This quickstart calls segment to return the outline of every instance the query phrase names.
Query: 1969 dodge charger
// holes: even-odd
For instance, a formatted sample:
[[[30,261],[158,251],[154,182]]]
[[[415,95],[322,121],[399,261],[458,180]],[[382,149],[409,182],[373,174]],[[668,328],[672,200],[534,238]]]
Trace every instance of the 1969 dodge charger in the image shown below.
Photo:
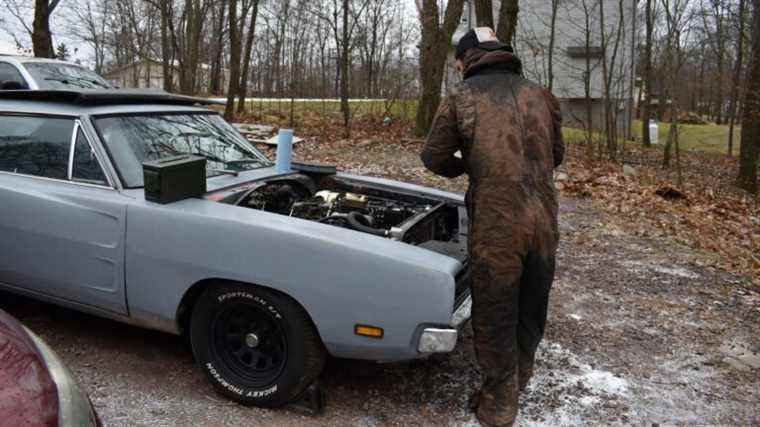
[[[273,163],[201,100],[158,92],[104,91],[0,91],[0,288],[135,325],[188,336],[197,363],[218,392],[242,404],[275,407],[297,399],[321,372],[326,355],[388,362],[405,360],[454,349],[460,325],[469,318],[470,299],[467,245],[468,219],[461,195],[380,179],[347,175],[328,167],[294,163],[291,169],[278,172]]]

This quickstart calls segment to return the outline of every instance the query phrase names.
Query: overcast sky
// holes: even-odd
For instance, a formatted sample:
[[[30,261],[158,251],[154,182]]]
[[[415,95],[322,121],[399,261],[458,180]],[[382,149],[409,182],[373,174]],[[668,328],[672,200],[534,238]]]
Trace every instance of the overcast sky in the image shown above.
[[[14,54],[18,53],[14,39],[14,35],[23,45],[26,49],[31,49],[31,40],[29,34],[13,15],[9,13],[7,7],[4,2],[0,0],[0,53],[9,54]],[[82,50],[87,50],[85,46],[71,39],[63,30],[65,19],[63,15],[68,11],[64,7],[67,0],[63,0],[54,14],[51,20],[51,28],[53,32],[54,42],[57,45],[62,42],[66,43],[69,47],[72,54],[72,60],[77,59],[86,61],[91,54],[88,52],[78,52],[74,55],[73,49],[78,47]],[[28,12],[28,24],[31,28],[33,10],[31,5]]]

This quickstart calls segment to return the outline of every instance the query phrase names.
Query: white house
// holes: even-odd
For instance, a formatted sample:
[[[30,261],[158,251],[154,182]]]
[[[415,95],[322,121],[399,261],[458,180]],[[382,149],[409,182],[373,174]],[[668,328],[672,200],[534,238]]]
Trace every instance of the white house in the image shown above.
[[[590,75],[590,94],[593,116],[593,126],[598,129],[604,113],[604,63],[606,58],[611,104],[618,114],[618,129],[624,135],[629,135],[630,125],[635,98],[634,81],[636,11],[634,1],[627,0],[557,0],[554,45],[550,51],[552,12],[553,0],[520,0],[517,32],[513,45],[523,63],[525,77],[549,87],[549,58],[552,51],[553,77],[552,91],[562,104],[565,123],[583,126],[587,122],[586,75]],[[467,0],[461,24],[454,37],[454,44],[471,28],[476,26],[475,7],[472,0]],[[494,18],[498,21],[501,0],[494,0]],[[449,79],[449,84],[458,78],[452,70]],[[587,33],[589,38],[589,50],[586,46]],[[602,17],[606,31],[602,32]]]
[[[111,69],[106,72],[104,76],[111,84],[123,88],[163,89],[164,85],[163,65],[162,62],[155,60],[140,60],[127,65]],[[198,82],[198,86],[202,92],[207,90],[211,76],[211,66],[207,64],[200,64],[199,69]],[[221,75],[220,87],[226,92],[229,80],[229,69],[223,69]],[[179,64],[176,60],[171,68],[172,75],[171,77],[175,86],[178,84]]]

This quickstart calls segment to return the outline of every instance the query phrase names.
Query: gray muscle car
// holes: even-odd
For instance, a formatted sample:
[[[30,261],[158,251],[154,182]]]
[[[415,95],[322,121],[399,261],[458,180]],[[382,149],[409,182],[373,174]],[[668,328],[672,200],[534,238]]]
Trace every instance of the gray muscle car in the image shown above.
[[[199,366],[220,393],[242,404],[271,407],[283,405],[297,398],[320,373],[326,355],[388,362],[405,360],[454,349],[459,326],[469,318],[467,213],[460,195],[381,179],[347,175],[328,167],[293,164],[292,170],[277,172],[272,162],[212,110],[203,106],[204,100],[167,94],[124,91],[0,91],[0,288],[135,325],[188,336]],[[205,159],[204,193],[163,205],[146,196],[147,164],[184,157]]]

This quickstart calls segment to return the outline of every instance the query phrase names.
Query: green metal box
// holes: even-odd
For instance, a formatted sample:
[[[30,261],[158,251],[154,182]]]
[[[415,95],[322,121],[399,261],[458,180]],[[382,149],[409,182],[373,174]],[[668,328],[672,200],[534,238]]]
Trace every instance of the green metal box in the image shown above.
[[[206,193],[206,159],[202,157],[187,155],[170,157],[143,163],[145,198],[149,201],[162,204],[166,204],[189,198],[199,197]]]

